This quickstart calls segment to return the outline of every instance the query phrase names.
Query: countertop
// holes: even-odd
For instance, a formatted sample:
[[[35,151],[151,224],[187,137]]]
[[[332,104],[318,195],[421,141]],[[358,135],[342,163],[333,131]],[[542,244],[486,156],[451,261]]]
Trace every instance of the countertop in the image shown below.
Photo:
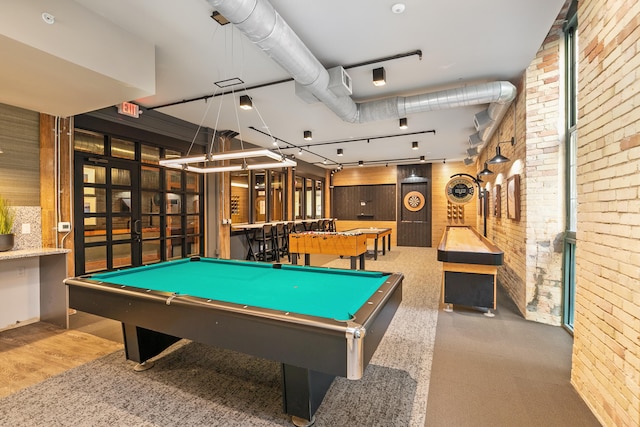
[[[48,255],[71,253],[71,249],[60,248],[36,248],[32,249],[12,250],[0,252],[0,261],[7,260],[24,258],[45,256]]]

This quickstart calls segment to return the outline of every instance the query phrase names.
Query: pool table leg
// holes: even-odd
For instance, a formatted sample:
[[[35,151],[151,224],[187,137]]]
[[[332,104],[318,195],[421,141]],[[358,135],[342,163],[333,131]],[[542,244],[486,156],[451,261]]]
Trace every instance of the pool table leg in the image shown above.
[[[151,358],[157,355],[174,343],[180,340],[181,338],[147,329],[134,325],[122,323],[126,359],[134,361],[141,364]]]
[[[286,364],[282,364],[283,406],[284,412],[295,417],[293,421],[298,425],[311,425],[314,420],[314,415],[334,379],[333,375],[315,371]]]

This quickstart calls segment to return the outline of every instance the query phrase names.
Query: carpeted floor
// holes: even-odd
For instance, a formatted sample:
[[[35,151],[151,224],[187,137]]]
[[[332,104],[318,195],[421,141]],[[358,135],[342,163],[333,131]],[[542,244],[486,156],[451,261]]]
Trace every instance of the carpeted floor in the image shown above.
[[[132,371],[132,363],[125,361],[121,350],[47,380],[0,400],[0,426],[264,426],[291,425],[289,417],[282,413],[279,364],[182,340],[158,358],[153,369],[141,373]],[[440,288],[440,271],[434,248],[403,248],[380,257],[377,261],[367,260],[367,269],[404,272],[403,301],[361,381],[350,381],[340,377],[335,380],[316,415],[316,426],[424,426],[437,319]],[[349,259],[336,259],[325,266],[348,268]]]

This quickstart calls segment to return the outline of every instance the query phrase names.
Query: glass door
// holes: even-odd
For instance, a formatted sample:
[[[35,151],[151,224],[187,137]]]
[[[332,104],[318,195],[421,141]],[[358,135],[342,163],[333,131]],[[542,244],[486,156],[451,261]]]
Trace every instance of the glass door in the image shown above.
[[[141,219],[138,193],[140,171],[137,163],[95,156],[85,153],[76,153],[75,162],[75,199],[74,208],[76,248],[76,271],[77,275],[100,271],[141,265]]]

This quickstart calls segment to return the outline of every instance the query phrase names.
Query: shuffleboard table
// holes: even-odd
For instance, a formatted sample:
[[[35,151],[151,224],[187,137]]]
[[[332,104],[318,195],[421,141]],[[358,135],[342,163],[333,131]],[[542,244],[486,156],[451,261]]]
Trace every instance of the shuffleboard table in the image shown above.
[[[496,283],[497,269],[503,262],[503,252],[494,244],[471,227],[465,226],[447,226],[437,250],[438,260],[443,262],[442,299],[446,311],[451,311],[453,304],[486,309],[486,316],[493,316],[491,310],[496,308]]]
[[[117,271],[66,279],[70,307],[122,322],[126,358],[142,364],[182,338],[241,352],[282,363],[283,410],[292,416],[295,425],[309,425],[335,376],[356,380],[360,379],[402,300],[402,274],[309,267],[195,257]]]

